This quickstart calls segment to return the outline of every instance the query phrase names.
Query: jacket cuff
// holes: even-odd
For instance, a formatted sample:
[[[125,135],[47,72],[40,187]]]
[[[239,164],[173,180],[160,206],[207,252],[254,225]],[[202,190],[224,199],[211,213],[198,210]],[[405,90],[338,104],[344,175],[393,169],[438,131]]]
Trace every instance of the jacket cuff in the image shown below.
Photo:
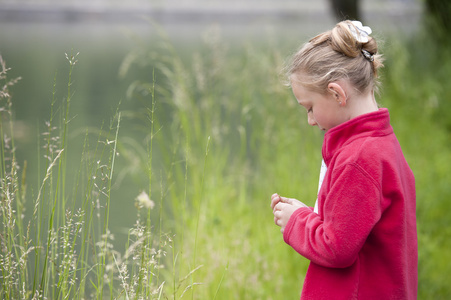
[[[293,228],[299,215],[307,215],[313,212],[313,208],[311,207],[301,207],[294,211],[289,220],[284,230],[283,235],[284,242],[290,245],[289,240],[290,235]]]

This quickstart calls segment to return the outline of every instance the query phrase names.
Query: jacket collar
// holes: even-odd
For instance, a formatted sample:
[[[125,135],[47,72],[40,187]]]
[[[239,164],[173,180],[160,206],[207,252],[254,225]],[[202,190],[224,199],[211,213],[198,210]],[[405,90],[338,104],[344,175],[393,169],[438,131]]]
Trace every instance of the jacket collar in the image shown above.
[[[322,154],[326,165],[329,165],[330,160],[334,154],[342,147],[356,139],[371,136],[384,136],[393,133],[393,129],[390,123],[390,118],[388,109],[382,108],[377,111],[358,116],[331,129],[326,132],[322,148]]]

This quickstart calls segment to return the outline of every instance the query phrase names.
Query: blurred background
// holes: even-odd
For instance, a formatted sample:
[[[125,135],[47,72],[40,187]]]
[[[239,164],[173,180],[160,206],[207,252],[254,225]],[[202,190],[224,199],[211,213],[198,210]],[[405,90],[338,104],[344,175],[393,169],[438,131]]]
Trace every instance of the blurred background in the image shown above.
[[[21,81],[12,91],[15,116],[17,122],[15,138],[19,144],[18,155],[24,160],[36,154],[37,132],[49,118],[53,87],[57,87],[55,93],[57,100],[65,97],[69,66],[65,54],[79,54],[76,68],[73,74],[74,96],[70,109],[73,116],[72,128],[97,127],[109,120],[121,101],[124,108],[136,108],[136,102],[127,100],[127,90],[133,82],[140,79],[151,80],[156,63],[148,61],[151,66],[146,68],[133,68],[124,74],[130,54],[141,48],[158,52],[162,41],[171,43],[178,55],[190,62],[194,53],[213,40],[221,41],[224,48],[239,49],[246,44],[252,44],[264,48],[270,43],[278,48],[287,57],[309,37],[328,29],[345,16],[362,20],[374,28],[374,34],[381,37],[396,36],[402,39],[418,34],[425,10],[423,1],[417,0],[338,1],[316,0],[245,0],[216,1],[198,0],[151,0],[113,1],[100,0],[66,1],[35,0],[25,1],[0,0],[0,53],[10,68],[9,78],[22,77]],[[157,83],[164,77],[157,74]],[[344,2],[341,8],[338,2]],[[122,132],[126,136],[132,133]]]
[[[213,30],[218,30],[224,39],[235,44],[245,41],[261,42],[271,39],[285,47],[295,49],[308,37],[329,28],[344,16],[362,20],[374,28],[376,34],[398,35],[403,38],[417,34],[425,10],[423,0],[348,0],[342,1],[320,0],[232,0],[228,1],[186,0],[137,0],[125,1],[103,0],[60,1],[42,0],[0,0],[0,53],[12,68],[10,76],[22,76],[22,86],[15,91],[15,107],[18,119],[32,121],[45,119],[55,72],[63,70],[65,63],[65,53],[80,52],[80,65],[76,74],[78,102],[73,109],[81,109],[90,116],[85,122],[100,120],[92,116],[109,116],[111,106],[122,98],[130,80],[120,80],[118,76],[119,68],[125,56],[141,42],[151,46],[157,43],[162,29],[175,47],[191,51]],[[57,79],[65,80],[62,71]],[[342,7],[332,5],[343,1]]]
[[[398,137],[417,178],[419,226],[421,296],[425,299],[446,299],[450,292],[445,279],[450,268],[448,251],[451,229],[449,219],[450,197],[449,172],[451,119],[449,115],[451,64],[450,51],[451,1],[445,0],[130,0],[0,0],[0,54],[10,69],[8,78],[22,77],[11,90],[15,120],[16,154],[20,165],[27,159],[29,182],[39,171],[41,133],[46,131],[45,122],[50,119],[52,102],[61,101],[67,97],[69,66],[66,56],[75,55],[77,60],[72,75],[70,114],[71,137],[69,144],[71,153],[81,153],[85,128],[108,127],[118,107],[125,112],[145,110],[151,101],[139,85],[155,82],[159,123],[163,128],[160,134],[178,148],[181,144],[164,132],[179,118],[173,116],[186,113],[186,107],[177,102],[180,82],[187,83],[184,90],[195,108],[199,108],[198,121],[205,131],[192,141],[200,148],[200,159],[194,158],[197,146],[192,146],[193,165],[202,161],[205,138],[210,135],[224,149],[230,146],[230,153],[239,152],[236,164],[232,163],[233,154],[224,155],[224,165],[235,166],[235,171],[219,172],[237,174],[250,182],[244,193],[260,200],[276,185],[282,191],[298,193],[299,188],[287,181],[294,178],[287,175],[265,185],[258,181],[268,163],[290,166],[298,147],[285,156],[275,156],[291,146],[298,120],[276,105],[272,108],[274,97],[293,100],[289,91],[280,90],[277,74],[286,58],[310,37],[330,28],[341,19],[357,19],[371,27],[387,60],[381,104],[390,108]],[[123,245],[126,233],[136,218],[135,206],[130,204],[145,186],[141,173],[137,172],[142,163],[126,156],[128,146],[124,144],[116,182],[117,188],[112,196],[111,231],[123,234],[115,242]],[[313,133],[301,148],[309,147],[310,158],[299,158],[306,166],[313,164],[310,173],[292,175],[312,183],[304,193],[315,194],[321,136]],[[142,140],[143,129],[129,121],[136,115],[129,113],[127,122],[122,122],[120,137]],[[210,118],[206,107],[215,107],[216,99],[230,99],[231,94],[236,100],[218,107],[218,118]],[[156,162],[165,160],[172,150],[163,145],[153,153]],[[189,72],[179,75],[194,78],[183,81],[171,72],[177,73],[179,59]],[[287,137],[276,141],[289,144],[274,150],[266,144],[278,145],[268,132]],[[291,125],[286,127],[270,122],[272,113]],[[266,235],[261,241],[263,257],[268,247]],[[78,158],[68,163],[69,169],[78,167]],[[35,194],[39,183],[31,183]],[[258,108],[260,98],[266,108]],[[272,280],[259,278],[260,283]],[[263,296],[248,299],[268,299]],[[241,196],[243,191],[234,191]],[[211,189],[219,187],[213,183]]]
[[[177,48],[192,50],[210,30],[219,30],[223,38],[238,43],[245,41],[265,41],[270,38],[295,49],[308,37],[331,27],[338,19],[330,0],[232,0],[228,1],[186,0],[134,0],[130,1],[98,0],[66,1],[34,0],[0,0],[0,52],[12,68],[11,75],[23,77],[22,88],[15,91],[15,103],[18,119],[44,118],[54,73],[65,63],[64,53],[80,52],[80,68],[77,80],[77,93],[85,104],[80,103],[80,108],[95,116],[104,112],[108,115],[110,105],[122,98],[127,81],[118,79],[119,66],[127,53],[139,43],[157,43],[158,33],[154,24],[158,24]],[[377,34],[398,34],[403,37],[417,34],[424,11],[424,3],[420,0],[366,0],[340,2],[354,2],[357,8],[348,8],[337,15],[361,19],[374,28]]]
[[[135,80],[150,80],[158,62],[149,60],[138,64],[151,66],[128,68],[128,60],[136,54],[136,50],[161,52],[161,42],[170,43],[178,55],[188,61],[192,60],[193,53],[201,50],[204,45],[216,40],[222,47],[242,51],[243,45],[250,44],[263,48],[268,47],[268,42],[287,57],[308,38],[332,27],[337,21],[345,16],[351,19],[360,19],[374,29],[374,34],[383,40],[390,35],[405,40],[419,32],[425,9],[422,0],[335,1],[321,0],[235,0],[224,1],[214,0],[134,0],[130,1],[98,0],[67,1],[35,0],[24,1],[0,0],[0,53],[10,68],[9,78],[21,77],[21,81],[12,91],[16,124],[15,138],[19,145],[17,154],[20,160],[33,160],[36,150],[38,132],[50,118],[50,106],[54,98],[61,100],[65,97],[69,66],[65,54],[79,54],[76,68],[72,76],[74,99],[71,103],[71,114],[75,116],[71,122],[72,130],[79,134],[86,126],[98,127],[111,118],[120,101],[123,109],[139,109],[136,102],[130,100],[126,92]],[[165,80],[161,74],[157,74],[157,84]],[[34,174],[35,164],[30,163],[30,174]],[[133,135],[124,128],[121,132],[126,136]],[[52,93],[55,84],[55,98]]]

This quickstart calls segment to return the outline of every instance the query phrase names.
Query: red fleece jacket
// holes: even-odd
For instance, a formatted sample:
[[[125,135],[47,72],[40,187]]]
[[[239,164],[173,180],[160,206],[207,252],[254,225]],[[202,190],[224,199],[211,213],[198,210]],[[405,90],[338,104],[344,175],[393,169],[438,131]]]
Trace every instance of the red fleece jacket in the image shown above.
[[[416,201],[414,176],[406,161],[390,124],[388,109],[380,109],[379,111],[359,116],[331,129],[326,133],[322,150],[323,158],[328,168],[318,196],[318,215],[310,208],[299,208],[291,217],[284,231],[284,240],[299,253],[311,261],[304,283],[301,299],[417,299],[417,265],[418,261],[416,219]]]

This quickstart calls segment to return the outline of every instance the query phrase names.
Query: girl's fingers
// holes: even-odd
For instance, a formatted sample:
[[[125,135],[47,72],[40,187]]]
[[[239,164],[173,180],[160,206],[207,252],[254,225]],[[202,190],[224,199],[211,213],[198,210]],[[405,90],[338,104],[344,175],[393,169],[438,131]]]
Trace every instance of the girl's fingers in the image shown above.
[[[276,214],[280,216],[281,212],[282,211],[284,206],[289,204],[287,204],[282,202],[280,202],[276,204],[273,211],[273,214],[276,215]]]
[[[280,219],[281,211],[275,211],[274,214],[274,221],[276,225],[280,226],[280,221],[281,221]]]
[[[281,201],[284,203],[291,204],[293,204],[293,199],[291,198],[281,197]]]
[[[288,202],[288,198],[284,197],[280,197],[280,201],[283,203],[288,203],[287,200]]]
[[[281,201],[281,197],[276,193],[271,196],[271,207],[274,211],[275,206]]]
[[[282,220],[279,218],[275,216],[274,219],[274,223],[278,226],[282,226]]]

